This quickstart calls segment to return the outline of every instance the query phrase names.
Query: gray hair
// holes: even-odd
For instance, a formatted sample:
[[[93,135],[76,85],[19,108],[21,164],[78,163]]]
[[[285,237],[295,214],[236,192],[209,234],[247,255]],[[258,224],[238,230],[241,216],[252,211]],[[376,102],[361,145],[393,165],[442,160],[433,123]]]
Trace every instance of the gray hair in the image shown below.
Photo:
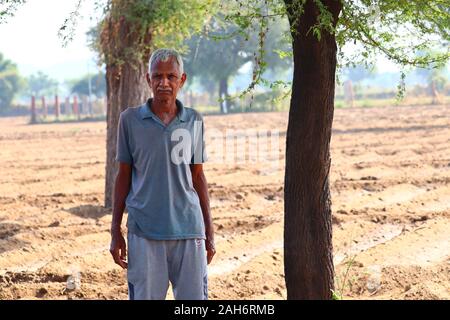
[[[172,49],[165,48],[161,48],[154,51],[151,56],[149,62],[149,67],[148,72],[151,74],[152,69],[157,63],[161,61],[165,62],[169,60],[170,58],[174,58],[177,63],[178,63],[180,74],[184,74],[184,68],[183,61],[181,56],[176,50]]]

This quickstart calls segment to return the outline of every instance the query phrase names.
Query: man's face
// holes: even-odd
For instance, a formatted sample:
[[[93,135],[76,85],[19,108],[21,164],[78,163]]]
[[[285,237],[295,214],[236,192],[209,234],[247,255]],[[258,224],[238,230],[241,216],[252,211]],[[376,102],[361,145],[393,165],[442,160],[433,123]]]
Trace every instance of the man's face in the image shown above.
[[[151,69],[151,73],[147,73],[146,78],[149,85],[153,93],[153,99],[162,102],[171,102],[176,100],[177,94],[179,90],[183,85],[186,79],[186,73],[180,74],[178,64],[174,58],[170,58],[166,61],[160,61]]]

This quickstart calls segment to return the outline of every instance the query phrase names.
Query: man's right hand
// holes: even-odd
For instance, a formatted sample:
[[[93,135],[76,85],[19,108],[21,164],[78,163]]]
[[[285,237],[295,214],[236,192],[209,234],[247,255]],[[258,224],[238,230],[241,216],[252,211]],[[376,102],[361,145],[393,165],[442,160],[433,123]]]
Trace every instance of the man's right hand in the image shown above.
[[[124,238],[120,230],[116,230],[111,232],[112,240],[111,238],[110,251],[115,263],[122,267],[123,269],[127,269],[128,263],[127,265],[126,258],[126,243]]]

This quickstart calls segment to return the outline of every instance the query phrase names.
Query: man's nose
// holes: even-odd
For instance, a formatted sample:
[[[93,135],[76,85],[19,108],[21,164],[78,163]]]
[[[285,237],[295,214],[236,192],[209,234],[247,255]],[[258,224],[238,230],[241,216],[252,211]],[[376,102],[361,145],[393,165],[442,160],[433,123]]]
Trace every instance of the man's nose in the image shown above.
[[[169,81],[167,77],[162,77],[160,83],[161,86],[164,87],[165,87],[169,85]]]

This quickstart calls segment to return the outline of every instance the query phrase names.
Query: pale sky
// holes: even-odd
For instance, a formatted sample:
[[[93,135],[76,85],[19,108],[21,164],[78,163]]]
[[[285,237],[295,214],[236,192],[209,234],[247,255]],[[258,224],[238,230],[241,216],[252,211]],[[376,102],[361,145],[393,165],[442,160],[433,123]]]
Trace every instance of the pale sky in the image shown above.
[[[20,6],[13,17],[9,17],[5,23],[0,25],[0,52],[4,54],[6,58],[11,60],[17,64],[22,75],[27,76],[40,70],[61,81],[82,76],[88,72],[88,63],[90,73],[96,70],[95,59],[96,55],[87,46],[87,40],[85,34],[101,15],[94,10],[93,1],[87,0],[83,1],[77,29],[73,40],[66,48],[62,48],[62,41],[57,34],[59,29],[75,8],[77,0],[28,0],[24,5]]]

